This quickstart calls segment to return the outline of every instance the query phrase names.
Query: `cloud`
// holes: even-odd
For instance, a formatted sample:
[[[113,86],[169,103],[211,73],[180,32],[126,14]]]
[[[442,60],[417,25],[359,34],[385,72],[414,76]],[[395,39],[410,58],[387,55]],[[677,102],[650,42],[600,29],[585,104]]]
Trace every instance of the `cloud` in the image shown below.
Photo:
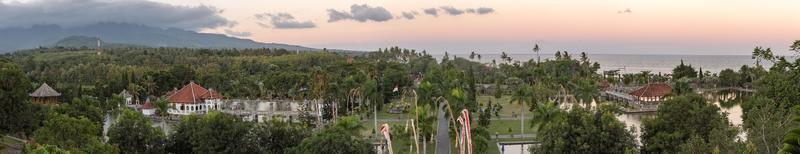
[[[461,9],[453,7],[454,6],[442,6],[438,8],[431,8],[423,9],[423,13],[436,17],[440,16],[439,15],[439,11],[443,12],[447,15],[456,16],[464,14],[471,14],[482,15],[494,13],[496,11],[492,8],[487,7],[471,8]]]
[[[628,14],[633,12],[628,8],[626,8],[626,9],[621,11],[617,11],[618,14]]]
[[[471,13],[475,13],[479,15],[490,14],[490,13],[494,13],[495,10],[492,8],[484,7],[480,7],[474,10],[477,10],[474,12],[469,12]]]
[[[10,2],[6,3],[0,2],[0,22],[0,28],[17,27],[27,27],[35,25],[53,24],[68,27],[81,26],[105,22],[132,23],[165,28],[177,28],[195,30],[227,26],[230,27],[236,23],[219,15],[223,11],[210,6],[179,6],[162,3],[143,0],[110,1],[106,0],[33,0],[24,2]]]
[[[250,32],[243,31],[239,32],[241,31],[236,31],[228,29],[225,29],[224,32],[229,35],[240,37],[248,37],[252,35],[252,33]]]
[[[463,10],[458,9],[451,6],[443,6],[441,7],[440,7],[444,12],[450,15],[456,16],[465,13]]]
[[[416,15],[420,14],[419,13],[415,11],[410,11],[412,12],[404,12],[400,13],[403,15],[401,17],[406,19],[411,20],[415,19]]]
[[[278,13],[274,14],[270,13],[264,13],[260,14],[256,14],[255,16],[258,21],[257,24],[261,26],[266,28],[281,29],[296,29],[315,28],[316,24],[310,21],[297,21],[291,14],[285,13]]]
[[[354,4],[351,7],[349,12],[345,11],[339,11],[332,9],[328,9],[329,18],[328,22],[335,22],[343,20],[354,20],[360,22],[374,21],[375,22],[382,22],[390,20],[394,18],[392,14],[384,8],[379,6],[377,7],[373,7],[365,4],[361,5]]]
[[[438,10],[435,8],[426,8],[428,9],[423,9],[423,13],[437,17],[438,15]]]

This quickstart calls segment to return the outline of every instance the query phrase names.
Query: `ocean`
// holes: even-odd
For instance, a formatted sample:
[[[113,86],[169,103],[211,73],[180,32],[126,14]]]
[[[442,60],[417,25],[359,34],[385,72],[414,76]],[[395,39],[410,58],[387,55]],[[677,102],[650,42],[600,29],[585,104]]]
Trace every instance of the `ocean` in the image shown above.
[[[717,73],[725,69],[729,69],[738,70],[744,65],[754,66],[756,62],[750,55],[646,55],[624,54],[589,54],[590,61],[599,63],[601,67],[600,71],[609,70],[614,70],[619,69],[621,73],[637,73],[643,71],[650,71],[656,74],[660,73],[671,74],[673,68],[680,64],[682,59],[686,65],[691,65],[696,69],[702,68],[705,71],[709,71],[713,73]],[[536,59],[536,54],[509,54],[514,61],[527,61],[531,59]],[[482,54],[481,63],[491,63],[494,58],[499,63],[501,63],[500,54]],[[552,54],[541,54],[541,61],[549,58],[551,59],[555,56]],[[767,69],[772,64],[762,61],[762,65]],[[470,54],[456,54],[457,57],[463,57],[468,58]],[[579,58],[579,53],[571,53],[574,58]],[[443,55],[432,55],[438,59],[441,59]]]

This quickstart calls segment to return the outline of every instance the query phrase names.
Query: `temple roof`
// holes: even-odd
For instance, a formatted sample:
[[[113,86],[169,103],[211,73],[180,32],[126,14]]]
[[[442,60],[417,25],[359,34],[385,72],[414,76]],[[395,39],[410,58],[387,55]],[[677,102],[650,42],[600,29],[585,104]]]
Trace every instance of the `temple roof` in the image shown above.
[[[39,88],[29,95],[29,96],[34,97],[57,97],[61,95],[60,93],[56,91],[48,85],[49,84],[43,83]]]
[[[205,100],[210,99],[219,99],[223,97],[218,93],[213,90],[209,90],[193,82],[191,82],[180,89],[172,91],[167,93],[168,101],[172,103],[201,103]]]
[[[146,100],[146,101],[142,107],[142,109],[153,109],[156,107],[149,101],[151,100]]]
[[[629,93],[631,95],[639,97],[662,97],[670,93],[672,89],[668,84],[664,83],[653,83],[643,86],[636,90]]]

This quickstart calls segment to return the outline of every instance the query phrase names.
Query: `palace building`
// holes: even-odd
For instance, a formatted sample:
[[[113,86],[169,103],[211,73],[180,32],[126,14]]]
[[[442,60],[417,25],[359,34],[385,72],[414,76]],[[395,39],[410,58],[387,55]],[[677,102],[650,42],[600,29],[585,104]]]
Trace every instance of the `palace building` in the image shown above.
[[[222,96],[217,92],[212,89],[207,89],[193,82],[191,82],[182,88],[178,90],[174,90],[166,94],[167,100],[169,104],[168,114],[179,115],[204,114],[211,110],[217,110],[222,102]]]

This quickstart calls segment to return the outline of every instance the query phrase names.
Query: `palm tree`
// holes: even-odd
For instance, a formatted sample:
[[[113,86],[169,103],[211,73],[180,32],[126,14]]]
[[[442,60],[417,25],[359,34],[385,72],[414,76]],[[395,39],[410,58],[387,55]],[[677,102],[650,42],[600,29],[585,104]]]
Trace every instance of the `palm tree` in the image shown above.
[[[138,103],[140,93],[144,88],[141,87],[141,86],[131,83],[129,84],[128,85],[126,89],[127,89],[130,93],[133,97],[134,103]]]
[[[540,63],[540,59],[539,55],[540,47],[539,48],[538,44],[535,44],[534,48],[532,49],[534,53],[535,52],[537,55],[537,63]]]
[[[512,59],[506,52],[502,52],[500,58],[507,62],[508,63],[509,63],[513,60]]]
[[[533,115],[534,113],[534,119],[532,119],[532,125],[534,125],[537,131],[541,131],[543,128],[552,123],[561,115],[562,111],[562,110],[557,107],[554,102],[550,101],[549,101],[545,103],[544,103],[535,109]]]
[[[373,109],[373,113],[374,123],[376,135],[378,135],[377,118],[377,108],[379,105],[378,101],[382,100],[381,97],[381,93],[379,90],[379,86],[377,82],[377,80],[371,79],[370,79],[362,86],[364,91],[362,93],[366,101],[369,102],[367,105],[372,107]]]
[[[529,100],[530,96],[531,96],[530,91],[530,87],[524,84],[518,87],[517,87],[515,91],[512,95],[510,102],[517,102],[520,106],[524,105],[527,100]],[[521,129],[521,133],[519,134],[524,134],[524,107],[520,107],[520,112],[521,116],[520,119],[521,125],[520,123]]]
[[[570,84],[574,87],[572,88],[572,92],[577,99],[582,103],[586,103],[589,104],[593,100],[599,95],[599,91],[597,87],[593,81],[589,79],[580,79],[576,82]]]

